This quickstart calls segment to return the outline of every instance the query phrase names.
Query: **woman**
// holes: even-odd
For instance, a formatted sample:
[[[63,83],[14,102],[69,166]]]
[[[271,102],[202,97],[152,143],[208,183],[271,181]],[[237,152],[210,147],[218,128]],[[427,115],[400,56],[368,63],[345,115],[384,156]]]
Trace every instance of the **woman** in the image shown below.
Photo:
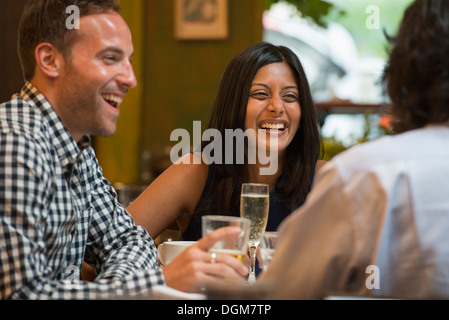
[[[208,127],[220,133],[223,141],[228,129],[262,132],[263,136],[257,136],[256,143],[258,148],[269,149],[269,144],[277,139],[277,169],[270,175],[262,175],[260,170],[269,165],[248,161],[248,146],[254,142],[247,141],[244,152],[246,161],[242,164],[235,160],[238,155],[234,154],[232,164],[207,163],[193,164],[195,159],[205,159],[204,154],[197,152],[187,155],[188,159],[173,165],[163,172],[128,208],[137,223],[144,226],[153,238],[157,237],[161,232],[176,220],[182,231],[184,240],[198,240],[201,236],[201,216],[206,214],[239,215],[240,187],[243,182],[265,183],[270,185],[270,207],[267,231],[276,230],[282,220],[303,203],[310,189],[314,173],[325,161],[318,160],[320,152],[320,140],[316,114],[309,87],[304,71],[296,55],[288,48],[267,43],[260,43],[245,50],[236,56],[229,64],[223,75]],[[221,151],[225,159],[228,144],[223,143]],[[201,147],[204,152],[209,145],[213,142],[205,141]]]

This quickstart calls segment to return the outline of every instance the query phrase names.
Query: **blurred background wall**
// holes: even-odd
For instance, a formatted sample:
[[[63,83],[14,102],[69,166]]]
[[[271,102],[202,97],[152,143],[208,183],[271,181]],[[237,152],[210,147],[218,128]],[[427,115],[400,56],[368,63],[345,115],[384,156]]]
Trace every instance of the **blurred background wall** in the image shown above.
[[[121,0],[122,14],[131,29],[135,51],[133,63],[139,86],[130,91],[122,106],[116,134],[107,138],[93,137],[93,144],[106,177],[113,183],[146,185],[170,164],[169,151],[178,141],[170,141],[170,135],[174,129],[185,129],[193,136],[193,122],[199,120],[205,130],[221,76],[233,56],[245,48],[264,40],[291,47],[299,56],[303,64],[312,89],[312,94],[319,110],[325,112],[322,131],[328,158],[354,144],[378,137],[384,132],[377,130],[381,106],[387,102],[380,92],[378,79],[389,51],[383,31],[393,36],[405,8],[412,0],[391,1],[387,0],[227,0],[227,36],[214,39],[179,39],[175,33],[175,0]],[[6,101],[24,85],[17,52],[17,32],[20,15],[27,0],[4,0],[0,13],[0,102]],[[216,3],[223,0],[179,0],[186,4]]]
[[[202,121],[203,127],[207,125],[208,116],[213,104],[221,75],[232,57],[245,48],[262,40],[262,16],[267,4],[263,0],[228,0],[228,35],[225,39],[197,40],[178,40],[174,34],[174,0],[127,0],[121,2],[124,17],[131,29],[136,53],[133,63],[139,82],[138,88],[132,90],[122,106],[117,133],[111,138],[95,138],[95,148],[106,177],[114,182],[133,183],[147,183],[166,165],[168,147],[176,143],[170,141],[170,133],[177,128],[183,128],[192,133],[193,121]]]
[[[7,0],[2,2],[2,7],[0,11],[0,80],[0,103],[9,100],[12,94],[16,93],[23,85],[23,79],[19,59],[17,53],[17,37],[18,25],[22,10],[27,0]]]
[[[145,184],[152,180],[156,173],[167,165],[166,149],[176,142],[170,142],[170,134],[174,129],[183,128],[191,132],[193,121],[202,121],[202,125],[206,126],[221,75],[231,58],[241,50],[262,40],[262,14],[267,5],[265,0],[228,0],[228,36],[223,39],[189,40],[179,40],[174,35],[174,0],[121,0],[122,14],[131,29],[135,51],[133,65],[139,83],[137,88],[131,90],[122,105],[117,132],[113,137],[105,138],[94,137],[94,146],[105,176],[113,183],[121,182],[127,184]],[[19,92],[24,83],[17,53],[17,32],[20,15],[27,0],[7,0],[2,2],[0,13],[0,62],[0,102],[8,101],[13,93]]]

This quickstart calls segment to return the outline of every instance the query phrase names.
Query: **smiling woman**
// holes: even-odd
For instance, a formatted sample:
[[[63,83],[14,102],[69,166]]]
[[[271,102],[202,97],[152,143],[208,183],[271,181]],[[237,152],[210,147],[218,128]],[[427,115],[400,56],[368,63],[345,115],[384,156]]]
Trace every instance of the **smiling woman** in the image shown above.
[[[260,132],[253,140],[258,149],[268,150],[274,138],[279,141],[279,146],[274,150],[279,162],[275,170],[268,175],[262,175],[260,169],[266,169],[269,165],[260,161],[251,162],[250,152],[252,143],[250,138],[244,145],[244,162],[238,163],[237,155],[227,148],[226,143],[222,144],[222,148],[210,152],[211,145],[218,141],[214,139],[204,139],[197,152],[185,156],[186,162],[181,161],[164,171],[128,208],[137,223],[146,227],[152,237],[156,237],[176,220],[183,233],[184,240],[196,240],[201,237],[201,216],[208,214],[232,215],[239,216],[241,182],[265,183],[270,185],[270,209],[267,230],[275,230],[282,220],[303,203],[310,189],[315,172],[324,163],[319,160],[320,142],[316,113],[311,97],[310,90],[301,64],[296,55],[288,48],[265,43],[260,43],[246,49],[233,58],[223,74],[206,132],[210,130],[220,137],[226,137],[228,132]],[[221,152],[230,162],[208,164],[203,161],[197,161],[206,154],[213,156]],[[262,137],[269,142],[260,143]]]
[[[288,64],[279,62],[266,65],[259,69],[254,78],[251,88],[246,112],[245,125],[245,129],[251,128],[255,130],[264,129],[267,136],[265,149],[270,150],[270,142],[272,137],[277,138],[277,150],[281,159],[284,155],[285,151],[295,136],[298,129],[301,116],[301,108],[299,102],[299,91],[294,74]]]

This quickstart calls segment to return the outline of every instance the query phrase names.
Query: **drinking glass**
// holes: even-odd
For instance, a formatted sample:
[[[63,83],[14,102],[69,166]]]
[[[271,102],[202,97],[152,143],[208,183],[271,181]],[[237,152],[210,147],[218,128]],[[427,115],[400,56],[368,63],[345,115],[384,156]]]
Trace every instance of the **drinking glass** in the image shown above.
[[[279,232],[264,232],[261,238],[260,247],[260,254],[262,265],[263,270],[266,271],[274,255],[277,243],[279,236]]]
[[[251,264],[248,279],[248,283],[254,283],[256,279],[255,270],[256,250],[259,244],[261,235],[265,230],[267,224],[269,207],[269,184],[243,183],[242,186],[241,192],[240,213],[241,217],[250,219],[252,223],[249,238],[249,244]]]
[[[227,238],[219,241],[214,244],[210,250],[211,252],[224,253],[231,255],[244,262],[247,255],[248,242],[251,223],[249,219],[239,217],[216,215],[208,215],[202,217],[202,233],[203,237],[214,230],[224,227],[235,226],[240,227],[241,231],[237,237]]]

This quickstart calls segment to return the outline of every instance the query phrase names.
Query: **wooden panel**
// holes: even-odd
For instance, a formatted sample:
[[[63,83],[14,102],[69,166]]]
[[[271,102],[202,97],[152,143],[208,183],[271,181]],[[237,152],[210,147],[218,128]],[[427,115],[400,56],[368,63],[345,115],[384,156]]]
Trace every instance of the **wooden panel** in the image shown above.
[[[223,40],[177,40],[174,35],[174,13],[173,1],[148,0],[146,9],[145,62],[145,80],[142,132],[143,151],[158,153],[168,146],[177,143],[170,141],[170,135],[173,130],[180,128],[188,130],[192,136],[193,128],[193,121],[202,121],[203,130],[207,124],[208,119],[216,94],[221,76],[232,57],[245,48],[262,40],[262,15],[265,8],[265,2],[258,0],[228,0],[229,28],[229,36]]]
[[[118,131],[112,138],[95,138],[95,148],[106,177],[113,183],[118,182],[133,184],[148,183],[152,178],[151,158],[146,156],[152,155],[153,159],[169,145],[177,142],[170,142],[170,134],[174,129],[182,128],[192,132],[193,121],[200,120],[205,127],[214,100],[221,75],[232,57],[245,48],[262,40],[262,14],[266,4],[260,0],[229,0],[229,37],[223,40],[177,40],[174,35],[174,1],[148,0],[128,0],[121,2],[124,17],[130,26],[136,51],[134,66],[136,74],[140,77],[138,88],[132,89],[121,108]]]
[[[19,92],[24,83],[19,60],[17,53],[17,49],[18,27],[20,19],[26,0],[17,0],[11,1],[2,1],[2,8],[0,11],[0,62],[0,102],[4,102],[10,99],[12,94]]]
[[[132,33],[134,50],[133,65],[134,70],[138,83],[137,87],[130,90],[124,101],[120,107],[120,116],[116,133],[111,137],[106,138],[94,137],[94,145],[99,162],[103,169],[105,177],[114,183],[120,182],[126,184],[131,184],[138,183],[140,176],[139,166],[141,153],[140,141],[141,133],[142,99],[142,93],[144,89],[143,65],[145,58],[143,51],[143,36],[144,4],[145,0],[128,0],[120,2],[122,9],[121,14],[127,23]]]

